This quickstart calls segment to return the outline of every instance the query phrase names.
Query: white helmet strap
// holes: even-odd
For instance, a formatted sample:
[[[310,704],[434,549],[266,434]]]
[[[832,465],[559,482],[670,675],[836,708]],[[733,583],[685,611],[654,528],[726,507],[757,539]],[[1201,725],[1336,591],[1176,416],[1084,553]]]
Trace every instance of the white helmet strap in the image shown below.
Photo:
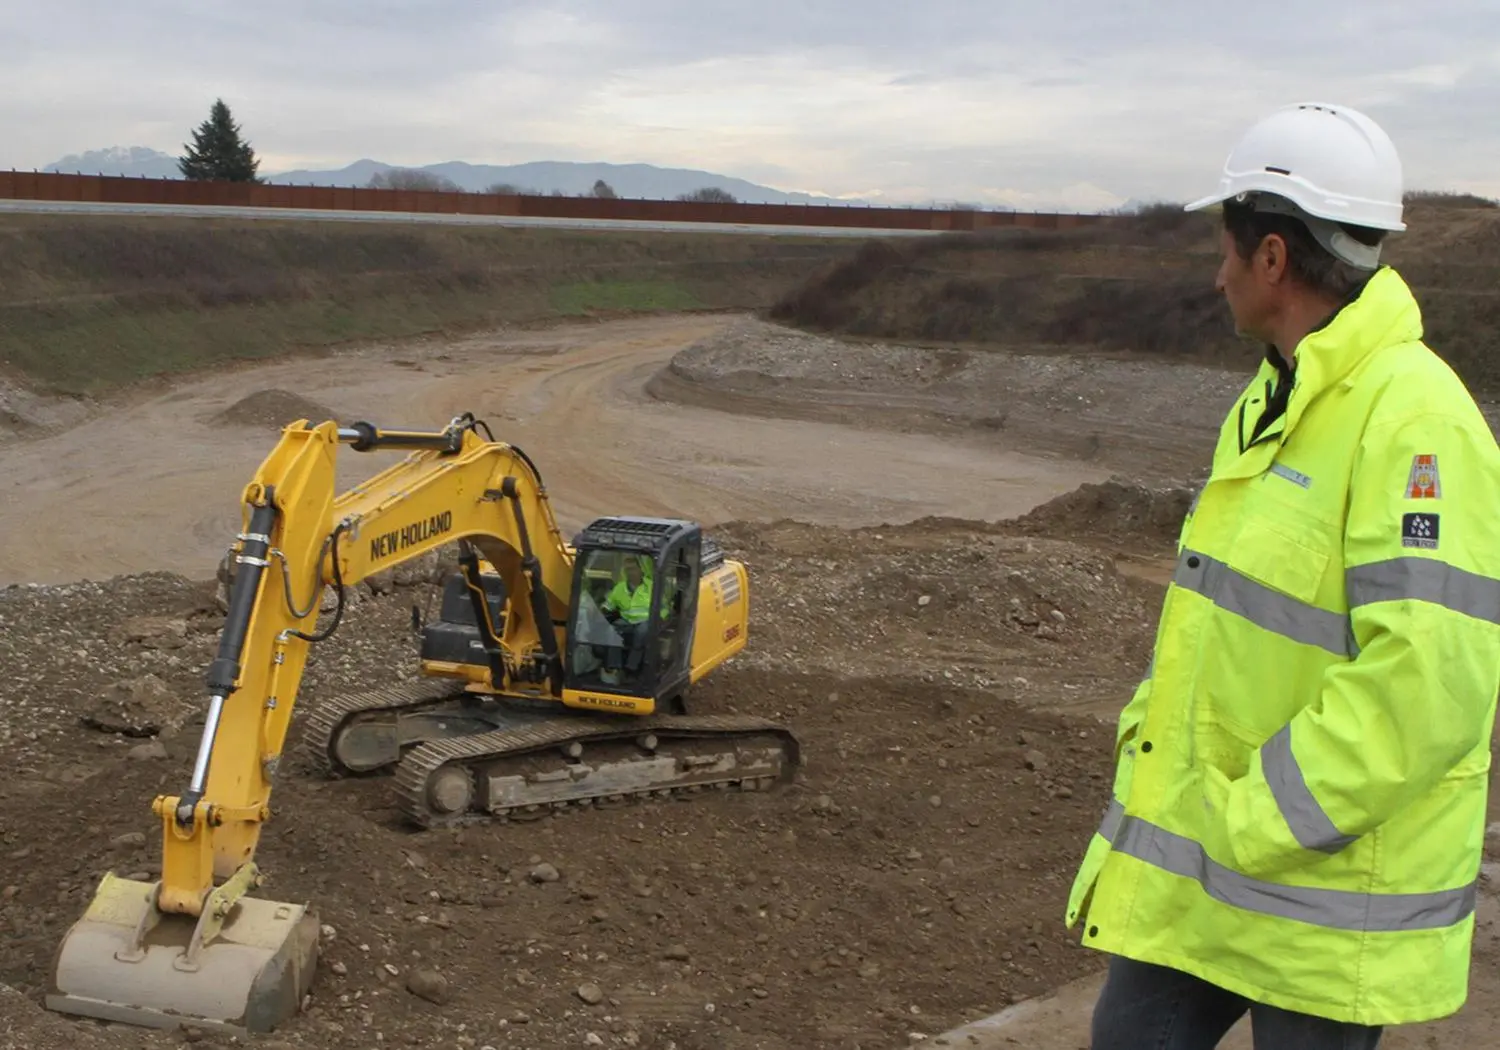
[[[1270,193],[1240,193],[1235,199],[1241,203],[1249,202],[1255,211],[1292,217],[1302,222],[1321,246],[1342,261],[1360,270],[1372,271],[1378,268],[1381,251],[1381,245],[1369,246],[1348,235],[1336,222],[1311,215],[1286,198]]]

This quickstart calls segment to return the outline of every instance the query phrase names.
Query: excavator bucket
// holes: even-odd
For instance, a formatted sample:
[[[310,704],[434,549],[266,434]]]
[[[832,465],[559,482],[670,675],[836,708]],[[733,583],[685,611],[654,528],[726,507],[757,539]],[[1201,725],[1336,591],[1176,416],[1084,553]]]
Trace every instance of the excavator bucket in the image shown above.
[[[106,873],[87,911],[73,926],[59,948],[46,1001],[47,1007],[60,1012],[163,1029],[187,1026],[239,1035],[268,1032],[299,1011],[316,971],[320,922],[308,907],[240,896],[224,916],[196,917],[164,913],[155,906],[159,884],[121,878]]]

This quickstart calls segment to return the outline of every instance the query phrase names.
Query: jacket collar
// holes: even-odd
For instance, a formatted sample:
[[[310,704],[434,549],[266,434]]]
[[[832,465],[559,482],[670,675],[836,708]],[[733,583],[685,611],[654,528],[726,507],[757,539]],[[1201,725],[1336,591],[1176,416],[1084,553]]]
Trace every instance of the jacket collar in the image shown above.
[[[1422,339],[1423,329],[1419,307],[1408,286],[1394,270],[1384,265],[1324,322],[1301,340],[1295,350],[1295,370],[1291,372],[1291,389],[1284,413],[1247,447],[1243,443],[1239,455],[1221,464],[1213,478],[1244,478],[1264,472],[1309,405],[1328,390],[1348,377],[1359,365],[1383,348]],[[1245,421],[1246,398],[1264,388],[1269,399],[1279,378],[1285,380],[1280,354],[1269,349],[1229,425],[1237,423],[1242,440],[1249,425]]]
[[[1409,287],[1395,270],[1388,266],[1381,266],[1357,293],[1320,326],[1307,334],[1295,348],[1295,382],[1288,410],[1287,426],[1289,430],[1308,403],[1344,378],[1372,354],[1388,346],[1420,340],[1424,332],[1420,309]]]

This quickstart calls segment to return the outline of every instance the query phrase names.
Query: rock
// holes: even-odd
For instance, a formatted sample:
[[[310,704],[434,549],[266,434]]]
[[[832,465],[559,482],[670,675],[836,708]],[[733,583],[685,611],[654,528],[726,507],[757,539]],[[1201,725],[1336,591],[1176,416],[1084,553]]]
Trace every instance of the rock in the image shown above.
[[[107,633],[108,640],[117,645],[136,643],[148,649],[164,650],[181,648],[187,644],[187,623],[185,618],[153,616],[136,616],[128,619]]]
[[[924,595],[918,597],[917,604],[920,607],[926,607],[931,604],[932,599],[930,595]]]
[[[1053,609],[1050,614],[1051,618],[1058,624],[1064,624],[1068,618],[1066,616],[1061,610]]]
[[[408,975],[406,986],[411,993],[421,998],[439,1005],[447,1003],[450,997],[449,981],[435,970],[428,968],[415,968]]]
[[[603,1046],[603,1040],[599,1034],[594,1032],[588,1032],[585,1037],[585,1043],[590,1046]]]
[[[1031,750],[1025,753],[1024,759],[1025,765],[1028,770],[1037,771],[1043,770],[1047,768],[1047,761],[1045,757],[1041,752],[1035,750]]]
[[[686,946],[678,944],[668,948],[663,957],[668,960],[677,961],[688,961],[690,958],[690,954]]]
[[[155,736],[169,730],[176,730],[186,723],[192,714],[193,706],[178,698],[158,676],[149,673],[138,678],[121,681],[108,688],[89,706],[85,706],[81,719],[85,725],[101,731],[135,737]]]
[[[111,845],[118,849],[131,849],[144,847],[146,843],[146,835],[141,832],[131,832],[118,835],[111,841]]]
[[[154,739],[149,742],[131,747],[125,754],[128,759],[140,761],[145,760],[156,760],[165,759],[169,757],[166,747],[159,739]]]
[[[550,863],[540,863],[531,868],[528,877],[533,883],[549,883],[558,881],[560,877],[558,869]]]
[[[596,1005],[603,1001],[604,993],[600,986],[594,983],[586,983],[576,988],[576,994],[580,1000],[589,1005]]]

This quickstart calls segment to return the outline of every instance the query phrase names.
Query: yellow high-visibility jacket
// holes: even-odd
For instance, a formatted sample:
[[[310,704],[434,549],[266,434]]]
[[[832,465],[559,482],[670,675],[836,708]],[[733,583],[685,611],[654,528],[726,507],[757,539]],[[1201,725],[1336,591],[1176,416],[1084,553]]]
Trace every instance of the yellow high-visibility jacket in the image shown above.
[[[1424,345],[1420,308],[1395,270],[1382,266],[1353,301],[1300,343],[1285,415],[1254,434],[1280,372],[1269,358],[1223,423],[1208,479],[1182,525],[1177,568],[1164,600],[1151,667],[1118,721],[1113,799],[1087,849],[1067,904],[1066,920],[1092,948],[1185,971],[1252,999],[1301,1012],[1373,1026],[1415,1022],[1453,1014],[1466,999],[1500,662],[1500,451],[1473,399],[1451,369]]]
[[[619,612],[625,622],[631,624],[643,623],[648,618],[652,595],[652,582],[648,579],[643,579],[633,592],[624,580],[617,582],[608,595],[603,605],[604,609]]]

